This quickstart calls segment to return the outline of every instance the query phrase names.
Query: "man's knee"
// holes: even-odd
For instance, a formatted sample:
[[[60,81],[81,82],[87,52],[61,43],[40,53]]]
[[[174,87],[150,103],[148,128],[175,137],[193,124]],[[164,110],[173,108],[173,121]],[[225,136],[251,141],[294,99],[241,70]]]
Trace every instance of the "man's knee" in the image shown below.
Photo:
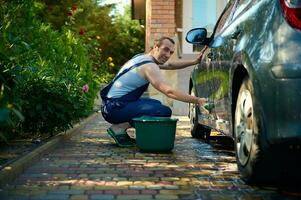
[[[169,107],[162,105],[161,106],[157,108],[156,112],[155,113],[154,112],[155,116],[170,117],[172,113],[172,111]]]

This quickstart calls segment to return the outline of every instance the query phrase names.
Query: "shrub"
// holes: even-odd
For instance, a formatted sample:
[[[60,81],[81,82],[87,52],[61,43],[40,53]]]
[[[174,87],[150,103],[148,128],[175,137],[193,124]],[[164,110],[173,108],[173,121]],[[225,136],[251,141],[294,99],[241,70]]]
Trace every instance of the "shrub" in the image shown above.
[[[144,32],[138,23],[130,20],[130,13],[128,8],[125,17],[121,16],[117,17],[111,16],[112,6],[100,6],[98,0],[88,0],[84,1],[76,0],[59,1],[41,0],[0,0],[0,107],[0,141],[22,132],[35,132],[54,133],[67,129],[76,121],[92,112],[100,84],[109,82],[122,64],[133,55],[143,50]],[[85,84],[85,93],[81,90]]]
[[[82,86],[77,84],[67,84],[63,81],[59,82],[48,78],[44,78],[41,76],[31,76],[22,83],[24,84],[18,86],[18,91],[22,100],[22,111],[25,118],[24,122],[21,125],[22,131],[29,132],[51,133],[51,134],[66,130],[72,126],[73,121],[89,114],[90,109],[88,104],[88,100],[85,93],[82,90]]]
[[[0,141],[15,134],[25,132],[47,132],[54,133],[69,128],[73,122],[77,121],[81,118],[86,116],[93,110],[94,100],[98,91],[97,77],[93,74],[91,61],[90,61],[87,49],[81,38],[79,38],[68,29],[64,29],[59,32],[53,30],[50,26],[39,21],[36,15],[43,7],[42,4],[38,4],[33,0],[24,0],[20,1],[5,1],[1,4],[0,13],[2,21],[0,25],[0,54],[1,58],[0,63],[1,68],[0,73]],[[84,93],[80,90],[85,83],[90,87],[88,93]]]
[[[21,110],[20,105],[21,100],[16,93],[14,87],[20,78],[19,73],[19,67],[8,65],[4,65],[1,59],[0,66],[0,142],[3,141],[7,142],[11,138],[17,133],[16,127],[21,123],[24,118],[20,111]]]

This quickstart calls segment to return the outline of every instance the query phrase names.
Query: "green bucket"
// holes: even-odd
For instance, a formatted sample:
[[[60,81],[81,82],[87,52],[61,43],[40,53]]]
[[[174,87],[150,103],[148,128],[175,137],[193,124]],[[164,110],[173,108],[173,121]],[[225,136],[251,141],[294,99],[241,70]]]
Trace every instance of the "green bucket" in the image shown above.
[[[174,118],[164,117],[154,117],[144,116],[142,117],[133,119],[136,132],[136,144],[138,148],[142,151],[147,152],[166,152],[171,151],[174,147],[175,136],[176,130],[176,126],[178,119]]]

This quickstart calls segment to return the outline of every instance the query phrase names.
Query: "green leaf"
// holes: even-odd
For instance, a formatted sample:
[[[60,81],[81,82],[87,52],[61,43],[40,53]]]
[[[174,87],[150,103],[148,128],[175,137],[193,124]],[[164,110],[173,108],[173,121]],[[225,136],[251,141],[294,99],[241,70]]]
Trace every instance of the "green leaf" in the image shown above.
[[[39,104],[37,106],[36,104],[36,109],[38,112],[42,110],[42,106],[43,105]]]
[[[21,121],[24,121],[24,117],[21,112],[15,109],[12,109],[12,110],[17,116]]]
[[[27,50],[30,50],[31,48],[29,44],[23,41],[21,43],[24,45]]]
[[[7,121],[9,118],[10,110],[8,109],[0,109],[0,122]]]
[[[8,141],[6,137],[5,137],[3,133],[0,132],[0,142],[1,140],[4,141],[6,143],[8,143]]]

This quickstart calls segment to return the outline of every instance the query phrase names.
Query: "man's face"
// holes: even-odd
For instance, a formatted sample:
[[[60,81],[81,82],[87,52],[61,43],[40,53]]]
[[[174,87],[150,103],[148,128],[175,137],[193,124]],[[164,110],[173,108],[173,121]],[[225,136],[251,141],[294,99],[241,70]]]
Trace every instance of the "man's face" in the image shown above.
[[[175,47],[173,43],[171,43],[168,39],[164,39],[166,40],[163,40],[161,46],[155,46],[153,57],[156,59],[159,64],[164,64],[171,56],[174,52]]]

